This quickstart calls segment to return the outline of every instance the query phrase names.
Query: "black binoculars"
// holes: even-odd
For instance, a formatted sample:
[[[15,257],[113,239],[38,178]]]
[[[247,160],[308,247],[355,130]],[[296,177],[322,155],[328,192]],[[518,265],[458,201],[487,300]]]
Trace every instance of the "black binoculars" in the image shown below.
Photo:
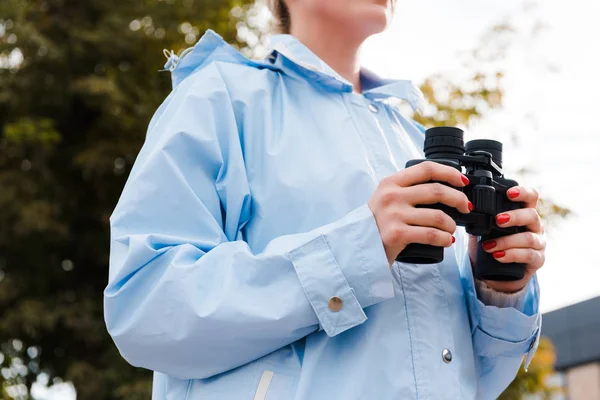
[[[462,191],[473,204],[473,210],[468,214],[463,214],[455,209],[440,203],[432,205],[420,205],[416,207],[440,209],[444,211],[460,226],[464,226],[468,233],[480,237],[478,244],[475,269],[475,276],[480,279],[500,281],[511,281],[523,279],[524,273],[524,263],[500,263],[482,248],[483,242],[504,236],[525,231],[523,227],[500,228],[496,223],[495,215],[507,211],[522,208],[523,204],[509,200],[506,195],[507,190],[518,185],[516,181],[504,178],[502,170],[502,143],[492,140],[472,140],[464,144],[462,130],[455,127],[435,127],[427,130],[425,134],[424,151],[425,159],[414,159],[406,163],[407,168],[425,161],[431,161],[450,166],[464,173],[470,181],[467,186],[455,189]],[[444,248],[435,246],[411,243],[395,259],[400,262],[423,264],[438,263],[443,260]]]

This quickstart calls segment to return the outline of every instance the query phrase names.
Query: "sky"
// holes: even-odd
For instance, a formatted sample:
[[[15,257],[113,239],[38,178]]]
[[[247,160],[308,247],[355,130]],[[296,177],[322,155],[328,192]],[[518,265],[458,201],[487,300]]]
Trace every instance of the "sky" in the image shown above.
[[[500,65],[505,74],[505,95],[503,108],[488,115],[468,129],[467,138],[493,138],[504,142],[505,167],[516,170],[525,166],[534,172],[518,179],[523,183],[537,188],[542,196],[573,210],[572,216],[551,224],[547,230],[547,262],[538,274],[541,290],[541,310],[545,312],[600,295],[600,260],[593,250],[600,245],[594,236],[600,223],[600,188],[594,185],[600,175],[600,125],[594,123],[594,117],[599,114],[600,72],[600,2],[596,0],[571,0],[567,5],[564,1],[548,0],[538,3],[513,0],[493,1],[465,0],[449,2],[440,0],[423,0],[412,2],[400,1],[396,16],[388,31],[368,40],[362,55],[363,65],[386,77],[408,79],[418,82],[435,73],[460,77],[462,54],[474,49],[491,26],[508,20],[517,28],[505,59]],[[542,21],[544,27],[536,37],[532,37],[531,32],[537,21]],[[515,134],[517,141],[511,139]]]
[[[596,296],[600,296],[600,255],[593,253],[600,241],[594,236],[600,224],[600,189],[594,185],[600,176],[600,125],[594,123],[594,117],[600,114],[600,43],[600,0],[570,0],[567,5],[564,1],[546,0],[524,10],[524,4],[537,4],[520,0],[462,0],[449,2],[445,0],[421,0],[412,2],[399,0],[397,14],[389,29],[366,43],[362,56],[364,65],[384,77],[410,79],[418,83],[434,73],[460,77],[462,54],[475,48],[489,27],[508,19],[517,29],[506,58],[501,65],[505,73],[505,96],[503,109],[493,112],[467,130],[467,138],[493,138],[505,142],[505,167],[512,165],[514,170],[527,166],[535,172],[520,179],[523,183],[537,188],[541,195],[571,209],[573,216],[548,226],[547,264],[538,273],[541,290],[541,310],[546,312]],[[71,384],[59,384],[48,390],[38,385],[36,394],[38,399],[54,400],[75,398]],[[546,28],[533,40],[529,32],[539,18]],[[516,143],[511,138],[515,133],[518,139]]]

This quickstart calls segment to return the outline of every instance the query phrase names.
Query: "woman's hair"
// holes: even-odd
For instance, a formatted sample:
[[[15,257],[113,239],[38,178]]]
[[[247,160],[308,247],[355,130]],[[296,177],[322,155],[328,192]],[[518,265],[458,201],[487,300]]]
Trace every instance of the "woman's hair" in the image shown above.
[[[288,8],[284,1],[285,0],[267,0],[267,5],[272,14],[275,19],[277,32],[280,33],[289,34],[290,30],[291,22]]]

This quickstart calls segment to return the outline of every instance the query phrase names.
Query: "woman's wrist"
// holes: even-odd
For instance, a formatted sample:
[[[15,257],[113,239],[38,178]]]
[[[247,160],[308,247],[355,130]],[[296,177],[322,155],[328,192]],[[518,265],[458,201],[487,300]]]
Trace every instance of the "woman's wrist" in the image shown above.
[[[526,294],[526,286],[522,287],[520,290],[510,293],[499,291],[490,286],[484,281],[475,279],[475,285],[477,296],[484,304],[497,307],[504,308],[512,307],[518,309],[522,309]]]
[[[481,280],[489,288],[501,293],[508,294],[513,294],[522,291],[527,285],[531,277],[525,277],[518,281],[499,281]]]

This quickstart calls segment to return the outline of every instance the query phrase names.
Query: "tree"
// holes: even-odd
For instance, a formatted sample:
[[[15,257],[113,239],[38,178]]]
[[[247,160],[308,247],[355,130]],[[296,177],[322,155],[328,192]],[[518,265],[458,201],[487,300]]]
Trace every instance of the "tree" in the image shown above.
[[[463,69],[457,72],[455,77],[451,77],[442,72],[427,78],[420,86],[428,105],[423,114],[414,114],[413,118],[426,127],[446,125],[467,127],[486,116],[489,112],[501,110],[505,93],[503,82],[505,75],[502,62],[506,59],[516,40],[523,40],[523,34],[513,27],[510,15],[505,20],[490,27],[482,36],[480,41],[472,51],[463,55]],[[571,214],[571,210],[554,202],[547,198],[541,198],[538,205],[538,211],[547,224],[554,222],[558,218],[564,218]],[[530,23],[533,27],[529,33],[529,40],[534,41],[547,25],[533,16]],[[524,16],[536,8],[535,1],[525,2],[520,11]],[[523,176],[530,172],[528,166],[524,165],[517,169],[517,176]],[[503,140],[516,139],[507,135]],[[556,68],[549,65],[548,69]]]
[[[468,127],[473,121],[484,117],[486,112],[501,107],[503,95],[502,80],[503,74],[500,70],[493,73],[487,74],[479,72],[473,72],[466,86],[462,83],[456,83],[446,78],[441,74],[430,77],[419,86],[428,103],[428,111],[424,114],[414,114],[412,118],[427,127],[438,126],[451,126],[460,125]],[[572,214],[570,209],[555,203],[550,199],[541,197],[537,208],[539,213],[547,224],[554,221],[558,218],[563,218]],[[526,167],[521,167],[518,175],[523,175],[529,171]]]
[[[73,382],[80,399],[148,399],[151,377],[148,371],[132,368],[120,356],[105,329],[102,310],[102,292],[107,282],[109,241],[109,216],[113,210],[131,166],[141,146],[151,116],[170,90],[170,74],[157,72],[165,62],[162,50],[166,48],[178,51],[194,43],[207,28],[215,29],[229,42],[236,42],[236,20],[229,12],[243,13],[242,0],[85,0],[1,0],[0,6],[0,191],[0,398],[28,398],[33,382],[39,377],[56,383],[63,379]]]

